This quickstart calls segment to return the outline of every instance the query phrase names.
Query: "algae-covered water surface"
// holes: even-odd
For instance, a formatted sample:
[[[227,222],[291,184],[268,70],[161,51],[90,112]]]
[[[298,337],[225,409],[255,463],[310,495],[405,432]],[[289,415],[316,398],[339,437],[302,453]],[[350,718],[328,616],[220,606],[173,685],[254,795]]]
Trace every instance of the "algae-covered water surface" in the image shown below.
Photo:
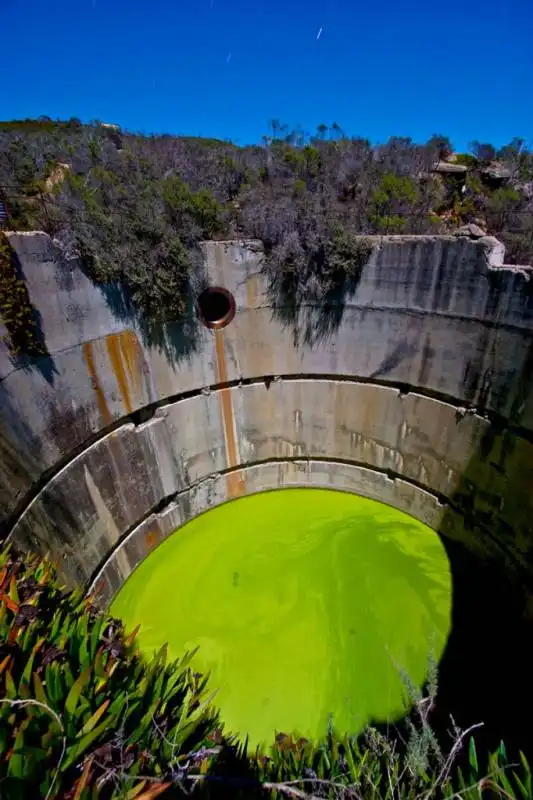
[[[388,506],[351,494],[319,489],[288,489],[249,496],[220,506],[189,522],[158,547],[133,573],[114,600],[111,611],[131,629],[140,622],[139,645],[148,655],[167,641],[172,658],[199,645],[194,665],[198,671],[211,673],[210,685],[219,690],[216,700],[227,729],[249,735],[251,745],[272,741],[275,732],[296,733],[311,739],[322,736],[331,722],[340,731],[359,732],[367,723],[397,719],[404,713],[406,673],[415,685],[421,686],[427,674],[429,656],[440,659],[448,636],[451,611],[451,576],[445,549],[437,535],[418,521]]]

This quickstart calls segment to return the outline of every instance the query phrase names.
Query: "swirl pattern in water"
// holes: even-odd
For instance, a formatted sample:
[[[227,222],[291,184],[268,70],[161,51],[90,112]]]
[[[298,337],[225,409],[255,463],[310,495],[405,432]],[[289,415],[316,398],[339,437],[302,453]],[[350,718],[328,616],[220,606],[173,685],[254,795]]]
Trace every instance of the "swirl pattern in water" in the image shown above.
[[[211,687],[220,689],[216,699],[227,729],[250,737],[251,745],[270,742],[276,732],[293,733],[309,738],[320,738],[331,723],[341,732],[357,733],[368,723],[397,719],[404,713],[406,698],[404,672],[418,687],[424,682],[430,655],[438,660],[446,644],[451,616],[451,576],[446,552],[438,536],[420,522],[388,506],[351,494],[319,489],[288,489],[249,496],[216,508],[191,521],[160,545],[135,571],[113,601],[111,612],[125,621],[128,630],[140,623],[139,645],[148,654],[168,641],[169,655],[176,658],[199,644],[194,668],[211,672]]]

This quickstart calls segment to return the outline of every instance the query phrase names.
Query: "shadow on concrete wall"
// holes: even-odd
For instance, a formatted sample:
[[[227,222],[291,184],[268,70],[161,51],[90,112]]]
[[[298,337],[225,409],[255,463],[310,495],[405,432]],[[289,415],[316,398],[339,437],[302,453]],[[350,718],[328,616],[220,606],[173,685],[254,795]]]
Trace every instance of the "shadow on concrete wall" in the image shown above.
[[[9,528],[7,523],[16,505],[18,499],[23,499],[28,489],[39,474],[40,469],[42,446],[40,440],[31,430],[21,416],[13,399],[4,385],[0,385],[0,542],[7,535]]]
[[[195,293],[193,287],[188,283],[182,288],[187,304],[182,319],[165,322],[155,321],[143,316],[135,306],[131,298],[131,294],[123,284],[95,284],[104,297],[106,304],[113,314],[115,318],[123,322],[126,327],[132,327],[139,331],[144,346],[158,351],[164,355],[170,363],[175,365],[191,357],[199,348],[199,323],[196,315],[195,302]]]
[[[141,326],[141,334],[144,344],[161,352],[171,364],[177,365],[193,356],[199,349],[200,326],[197,318],[192,295],[188,301],[188,308],[182,320],[163,323],[152,323],[143,319]]]
[[[27,497],[43,482],[42,467],[42,443],[25,422],[16,405],[4,386],[0,387],[0,544],[8,537],[23,508],[27,505]],[[57,551],[63,553],[65,558],[70,560],[81,586],[85,577],[75,553],[75,548],[68,534],[78,529],[79,523],[69,505],[48,493],[43,498],[43,511],[37,509],[36,516],[28,515],[22,524],[18,534],[17,549],[22,552],[26,551],[43,554],[43,543],[40,538],[39,523],[43,517],[43,527],[59,545]],[[69,429],[62,420],[65,436],[69,436]]]
[[[461,728],[483,721],[484,727],[475,734],[481,750],[495,749],[503,738],[511,758],[516,758],[519,748],[533,758],[533,741],[530,728],[533,715],[533,648],[533,578],[529,554],[519,549],[518,541],[532,543],[533,523],[524,531],[524,507],[528,506],[528,496],[532,490],[524,476],[520,460],[512,458],[516,437],[514,431],[502,430],[501,421],[490,426],[464,472],[441,522],[440,530],[450,561],[453,580],[453,622],[447,647],[441,662],[439,694],[433,723],[442,735],[451,727],[449,714]],[[533,370],[533,343],[519,375],[514,375],[514,384],[517,388],[511,423],[519,428],[527,394],[531,393]],[[464,513],[466,540],[471,536],[478,546],[485,541],[491,554],[484,558],[470,551],[467,545],[451,539],[448,535],[456,523],[452,505]],[[506,479],[494,483],[504,490],[495,497],[480,481],[480,477],[489,475],[492,469],[504,474]],[[500,517],[503,507],[516,508],[523,520],[516,530]],[[494,556],[494,540],[501,544],[501,558]]]
[[[347,298],[354,293],[357,287],[357,281],[343,276],[335,286],[327,290],[321,298],[311,289],[303,290],[300,276],[295,272],[285,272],[271,282],[269,292],[274,316],[284,329],[291,332],[294,345],[304,344],[312,347],[329,339],[336,333],[342,322]]]
[[[288,329],[292,334],[294,345],[304,344],[312,347],[329,339],[337,332],[342,322],[347,299],[355,293],[361,279],[364,267],[371,254],[371,245],[361,241],[357,252],[351,254],[351,261],[347,260],[348,268],[339,267],[335,269],[330,268],[325,253],[319,254],[303,268],[297,267],[290,269],[269,267],[266,271],[269,280],[268,293],[274,316],[281,324],[284,329]]]
[[[23,290],[17,294],[16,302],[25,308],[18,313],[25,313],[27,319],[30,324],[21,328],[17,325],[13,327],[10,323],[8,316],[4,316],[4,321],[17,355],[11,358],[16,369],[37,369],[48,383],[54,385],[54,376],[57,372],[53,358],[50,354],[47,347],[40,312],[31,302],[27,288],[26,279],[20,259],[14,250],[10,247],[12,264],[15,276],[19,282],[19,286]]]

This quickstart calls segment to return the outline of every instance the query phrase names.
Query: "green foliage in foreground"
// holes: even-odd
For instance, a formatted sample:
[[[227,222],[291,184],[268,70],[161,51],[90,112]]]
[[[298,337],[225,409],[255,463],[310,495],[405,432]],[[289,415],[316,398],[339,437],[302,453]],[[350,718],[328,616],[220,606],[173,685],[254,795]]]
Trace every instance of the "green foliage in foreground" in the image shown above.
[[[186,658],[168,665],[163,650],[148,667],[137,653],[133,634],[126,638],[117,622],[99,613],[78,593],[64,593],[56,582],[52,566],[32,558],[23,564],[4,553],[0,560],[0,750],[0,797],[64,797],[66,790],[76,786],[77,798],[97,796],[87,787],[96,787],[98,779],[119,768],[123,773],[120,784],[124,794],[142,786],[137,775],[147,769],[152,777],[161,777],[176,767],[183,753],[198,752],[215,726],[215,716],[205,692],[206,681],[192,674]],[[103,786],[103,796],[117,796],[113,784]]]
[[[167,665],[165,648],[148,664],[141,658],[135,643],[135,632],[126,637],[118,621],[98,612],[90,599],[84,599],[79,592],[65,592],[58,583],[53,566],[36,558],[18,559],[7,550],[0,554],[0,798],[55,798],[62,800],[86,800],[98,797],[149,800],[159,795],[204,797],[381,798],[387,800],[444,797],[479,797],[533,798],[531,772],[524,757],[519,764],[508,765],[503,745],[488,759],[488,771],[481,768],[470,732],[455,731],[449,755],[442,754],[427,724],[427,715],[420,705],[406,749],[371,728],[359,739],[330,733],[317,744],[280,733],[268,753],[252,753],[224,733],[206,687],[206,680],[189,669],[190,656]],[[458,768],[457,759],[469,747],[466,771]]]

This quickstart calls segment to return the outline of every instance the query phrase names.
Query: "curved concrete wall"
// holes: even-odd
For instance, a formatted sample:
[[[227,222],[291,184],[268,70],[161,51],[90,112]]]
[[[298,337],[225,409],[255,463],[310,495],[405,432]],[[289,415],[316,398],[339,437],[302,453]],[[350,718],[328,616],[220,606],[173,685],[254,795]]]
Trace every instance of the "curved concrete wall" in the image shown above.
[[[214,332],[199,326],[193,314],[184,322],[147,330],[117,288],[94,286],[75,260],[67,260],[45,234],[9,234],[41,326],[49,356],[33,363],[14,363],[4,342],[0,347],[0,501],[5,527],[18,545],[60,555],[66,579],[97,584],[107,601],[139,561],[179,524],[216,504],[255,491],[293,485],[330,486],[374,497],[399,507],[484,556],[492,555],[528,569],[531,562],[533,505],[533,288],[530,269],[503,266],[503,249],[496,240],[443,237],[377,237],[357,286],[331,306],[302,305],[293,317],[283,298],[272,298],[262,270],[262,249],[256,242],[205,243],[205,282],[226,287],[236,295],[237,316],[225,330]]]

